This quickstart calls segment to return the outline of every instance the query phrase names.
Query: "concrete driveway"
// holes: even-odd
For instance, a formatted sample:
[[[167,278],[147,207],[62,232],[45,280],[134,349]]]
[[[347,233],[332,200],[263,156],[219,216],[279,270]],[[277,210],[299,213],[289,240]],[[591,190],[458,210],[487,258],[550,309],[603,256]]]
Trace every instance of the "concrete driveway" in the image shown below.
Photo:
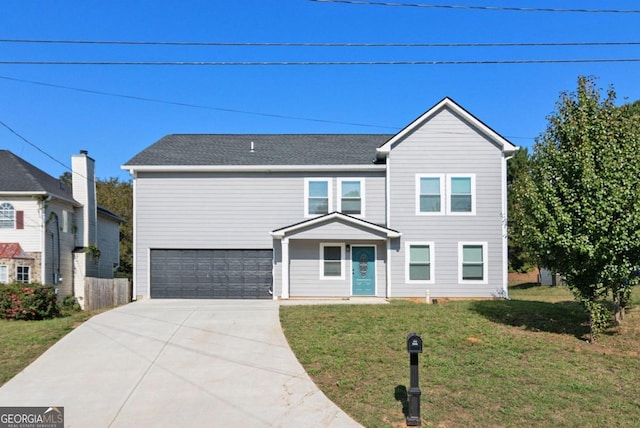
[[[312,382],[291,351],[281,330],[278,317],[279,303],[274,301],[176,300],[144,300],[111,310],[90,319],[61,340],[21,373],[0,388],[0,406],[64,406],[65,425],[69,427],[318,427],[355,427],[360,426],[330,401]]]

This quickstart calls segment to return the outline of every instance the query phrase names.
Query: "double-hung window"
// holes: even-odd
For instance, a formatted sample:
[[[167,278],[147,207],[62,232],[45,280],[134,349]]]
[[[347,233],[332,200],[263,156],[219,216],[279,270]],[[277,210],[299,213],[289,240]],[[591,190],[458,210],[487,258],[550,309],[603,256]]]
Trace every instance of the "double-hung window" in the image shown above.
[[[15,210],[12,204],[8,203],[2,203],[0,206],[0,229],[15,229]]]
[[[447,212],[451,214],[475,214],[475,175],[448,175],[448,203]]]
[[[408,242],[405,248],[407,253],[405,274],[406,282],[434,283],[434,267],[433,252],[434,246],[433,242]]]
[[[0,284],[4,284],[8,283],[8,266],[6,265],[0,265]]]
[[[320,272],[320,279],[345,279],[344,266],[344,256],[345,248],[344,244],[336,244],[324,243],[320,245],[320,256],[321,261]]]
[[[28,283],[30,282],[30,270],[29,266],[17,266],[16,269],[16,280],[17,282]]]
[[[328,178],[307,178],[305,181],[305,217],[312,217],[327,214],[331,211],[331,180]]]
[[[459,243],[459,283],[468,282],[480,283],[487,284],[487,243],[481,242],[470,242],[466,243]]]
[[[364,216],[364,179],[339,179],[339,188],[340,196],[338,209],[341,213],[358,216]]]
[[[444,209],[443,203],[444,191],[444,176],[441,174],[420,174],[416,176],[416,213],[420,215],[437,214],[443,213]]]

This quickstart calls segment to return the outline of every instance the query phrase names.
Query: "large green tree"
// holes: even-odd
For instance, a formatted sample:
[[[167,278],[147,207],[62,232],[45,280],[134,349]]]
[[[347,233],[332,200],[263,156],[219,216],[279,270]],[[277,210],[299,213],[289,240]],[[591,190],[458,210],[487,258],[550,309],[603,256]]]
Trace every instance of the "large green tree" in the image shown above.
[[[133,224],[132,220],[133,216],[133,196],[132,183],[129,181],[121,181],[117,178],[109,178],[96,180],[96,195],[98,204],[121,217],[125,220],[120,226],[120,265],[115,274],[119,277],[124,277],[131,278],[133,270]],[[60,180],[72,187],[72,172],[65,172],[60,176]]]
[[[526,248],[517,240],[518,236],[512,233],[513,227],[512,220],[514,211],[522,209],[514,195],[513,190],[515,182],[519,180],[521,176],[527,173],[529,160],[528,148],[520,148],[507,163],[507,183],[508,197],[507,201],[509,217],[508,230],[509,228],[509,270],[516,272],[527,272],[535,265],[535,261],[533,257],[527,253]]]
[[[132,220],[133,216],[133,196],[132,183],[129,181],[121,181],[117,178],[108,178],[110,179],[96,181],[96,192],[98,204],[111,211],[126,220],[120,226],[120,265],[115,276],[131,278],[133,269],[133,224]]]
[[[514,184],[514,196],[521,208],[514,211],[514,231],[519,242],[535,255],[540,263],[562,275],[578,301],[584,305],[589,314],[592,342],[612,318],[604,299],[613,298],[617,321],[621,321],[633,285],[638,282],[638,267],[640,262],[640,123],[630,109],[615,107],[615,91],[611,88],[603,95],[593,78],[579,77],[577,91],[562,93],[556,105],[556,111],[549,116],[547,130],[537,139],[527,174]]]

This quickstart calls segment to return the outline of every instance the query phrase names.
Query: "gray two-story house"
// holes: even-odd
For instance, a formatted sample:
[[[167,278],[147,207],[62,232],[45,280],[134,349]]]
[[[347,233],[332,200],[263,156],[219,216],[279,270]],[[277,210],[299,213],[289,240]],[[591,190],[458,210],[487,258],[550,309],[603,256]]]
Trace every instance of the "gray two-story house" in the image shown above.
[[[139,153],[123,166],[134,178],[134,294],[139,298],[300,298],[319,297],[348,298],[353,296],[454,298],[507,297],[506,162],[517,148],[452,100],[446,97],[395,135],[367,134],[168,135]]]

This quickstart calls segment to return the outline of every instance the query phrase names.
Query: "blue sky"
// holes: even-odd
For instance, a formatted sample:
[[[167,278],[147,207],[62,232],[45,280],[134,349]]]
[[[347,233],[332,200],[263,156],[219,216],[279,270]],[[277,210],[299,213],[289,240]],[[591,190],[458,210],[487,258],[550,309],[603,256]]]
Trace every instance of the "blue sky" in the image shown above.
[[[68,166],[71,155],[85,148],[96,161],[98,178],[130,178],[119,166],[164,135],[174,133],[395,133],[447,95],[515,144],[528,147],[543,130],[561,91],[574,91],[579,74],[598,76],[600,87],[615,86],[619,102],[640,100],[640,62],[551,64],[258,66],[156,66],[28,65],[0,64],[0,121],[57,160]],[[3,0],[0,4],[0,40],[26,40],[336,43],[538,43],[561,42],[640,42],[640,14],[564,13],[433,9],[311,2],[306,0],[138,1]],[[640,58],[640,45],[595,47],[446,47],[355,47],[224,47],[84,45],[0,42],[0,61],[416,61]],[[419,0],[425,4],[575,8],[640,9],[636,1],[587,1]],[[0,125],[0,145],[56,177],[66,169]],[[72,88],[208,107],[196,108],[77,91],[60,87]]]

